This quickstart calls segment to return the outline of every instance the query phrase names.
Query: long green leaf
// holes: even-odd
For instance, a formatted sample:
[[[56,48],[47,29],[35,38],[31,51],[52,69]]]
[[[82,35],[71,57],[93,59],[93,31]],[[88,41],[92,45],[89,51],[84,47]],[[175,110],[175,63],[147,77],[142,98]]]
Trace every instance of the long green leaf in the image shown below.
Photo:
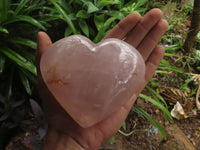
[[[11,0],[0,0],[0,23],[6,20],[8,15],[8,11],[10,10]]]
[[[165,140],[167,139],[167,136],[165,131],[157,121],[153,118],[145,111],[135,104],[133,105],[133,109],[140,113],[141,114],[155,126],[160,132]]]
[[[171,56],[180,58],[181,56],[175,54],[169,53],[165,53],[164,56]]]
[[[15,10],[15,15],[18,15],[19,13],[26,5],[30,0],[20,0],[20,4],[19,2],[18,5],[16,6],[18,6]]]
[[[120,20],[122,20],[125,16],[121,11],[109,10],[104,10],[100,12],[106,15],[118,18]]]
[[[98,3],[98,8],[103,7],[109,5],[115,5],[116,4],[121,5],[121,2],[117,0],[114,1],[102,0]]]
[[[182,44],[178,43],[180,44],[176,44],[165,47],[165,51],[168,51],[166,52],[170,51],[174,51],[182,48]]]
[[[155,73],[160,73],[165,74],[169,74],[169,72],[167,71],[160,70],[156,70]]]
[[[178,68],[175,66],[170,66],[169,69],[170,70],[176,73],[183,73],[184,72],[183,69],[179,68]]]
[[[44,30],[45,32],[46,30],[46,29],[40,22],[33,18],[29,16],[19,15],[20,16],[16,16],[3,23],[3,25],[6,25],[12,23],[19,22],[23,21],[31,24],[39,28]]]
[[[0,26],[0,32],[2,32],[8,34],[9,33],[7,29]]]
[[[35,52],[36,51],[32,52],[28,50],[26,50],[28,49],[23,46],[20,46],[18,49],[17,53],[18,53],[28,60],[29,61],[33,63],[34,65],[35,63]]]
[[[95,44],[96,43],[103,39],[103,38],[106,34],[106,31],[109,27],[112,22],[113,24],[113,20],[114,21],[118,18],[114,17],[109,18],[107,21],[106,21],[104,25],[99,31],[97,35],[94,40]]]
[[[141,93],[142,94],[138,94],[140,95],[138,96],[150,102],[156,106],[164,112],[162,113],[165,113],[172,121],[173,119],[169,111],[161,104],[156,101],[150,97]]]
[[[23,68],[18,68],[23,72],[24,76],[25,74],[26,76],[34,86],[37,86],[37,80],[36,76],[35,76],[25,69]]]
[[[6,89],[6,98],[9,102],[10,101],[12,93],[13,84],[13,80],[15,68],[14,66],[11,66],[10,70],[11,69],[9,72],[9,77]]]
[[[94,22],[98,31],[102,28],[103,28],[105,21],[105,14],[100,14],[102,15],[94,15]]]
[[[89,36],[89,29],[87,24],[85,20],[81,19],[80,20],[78,23],[79,23],[79,26],[83,32],[88,38]]]
[[[0,48],[0,52],[1,52],[9,58],[15,62],[21,67],[22,67],[26,69],[35,75],[37,75],[36,68],[36,66],[20,55],[14,51],[8,48]]]
[[[5,40],[10,42],[11,42],[11,43],[24,45],[30,47],[34,49],[37,49],[37,43],[31,40],[19,37],[12,37],[12,38]]]
[[[159,98],[165,105],[165,107],[168,107],[167,103],[165,101],[161,95],[157,93],[157,92],[147,85],[145,87],[154,97],[155,99],[156,97]]]
[[[63,20],[62,16],[61,16],[57,14],[44,14],[40,15],[41,20],[40,18],[41,21],[40,22],[44,21],[46,25],[48,21],[56,20],[60,19]]]
[[[59,5],[60,6],[64,9],[65,12],[69,14],[70,13],[74,13],[75,11],[72,6],[73,4],[72,0],[70,1],[72,2],[60,0],[56,0],[56,1]],[[75,3],[76,3],[76,2],[75,1]],[[78,8],[78,10],[79,10],[79,9]]]
[[[28,78],[22,73],[24,72],[19,71],[19,74],[23,85],[26,91],[30,96],[32,93],[29,82]]]
[[[147,0],[139,0],[136,5],[135,8],[136,10],[143,5],[144,5],[149,1]]]
[[[27,16],[32,15],[30,13],[36,10],[40,10],[41,11],[45,10],[46,7],[47,9],[46,3],[48,3],[48,1],[46,0],[43,1],[39,0],[36,0],[32,1],[32,3],[29,3],[29,5],[23,8],[20,12],[20,14],[27,15]],[[43,13],[40,13],[41,16]]]
[[[53,0],[50,0],[56,8],[61,15],[63,16],[62,19],[67,22],[74,34],[78,33],[77,32],[75,27],[73,23],[66,12]]]

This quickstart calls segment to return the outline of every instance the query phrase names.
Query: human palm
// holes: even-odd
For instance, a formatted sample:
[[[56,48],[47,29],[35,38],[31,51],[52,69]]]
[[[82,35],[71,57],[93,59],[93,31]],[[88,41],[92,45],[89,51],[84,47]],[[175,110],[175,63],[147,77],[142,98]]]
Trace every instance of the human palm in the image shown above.
[[[164,48],[156,45],[166,30],[168,25],[166,21],[162,19],[162,12],[158,9],[153,9],[146,14],[143,18],[137,13],[133,13],[129,15],[121,21],[103,38],[112,38],[125,39],[124,41],[135,47],[140,53],[143,57],[146,65],[146,72],[142,83],[138,89],[136,93],[134,93],[131,99],[127,101],[124,105],[115,112],[105,119],[98,123],[88,128],[83,128],[78,125],[67,113],[58,103],[44,83],[40,73],[39,65],[40,61],[40,58],[44,52],[52,43],[50,39],[46,33],[42,32],[38,32],[38,48],[36,60],[37,60],[38,76],[38,83],[40,92],[43,100],[43,104],[45,111],[46,118],[49,125],[48,135],[51,136],[51,134],[66,138],[71,138],[83,149],[93,150],[99,148],[101,144],[107,140],[119,129],[129,112],[138,95],[142,90],[148,82],[153,75],[163,56],[164,52]]]

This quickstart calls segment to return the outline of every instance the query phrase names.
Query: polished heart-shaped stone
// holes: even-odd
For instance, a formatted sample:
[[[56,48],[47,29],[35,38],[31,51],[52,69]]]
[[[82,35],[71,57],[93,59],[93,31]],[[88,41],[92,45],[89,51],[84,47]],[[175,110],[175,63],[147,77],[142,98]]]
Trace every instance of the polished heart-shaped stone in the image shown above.
[[[107,39],[97,44],[93,44],[90,40],[83,36],[79,35],[73,35],[56,42],[48,48],[42,56],[40,64],[41,73],[44,81],[50,91],[58,102],[79,125],[85,128],[89,127],[101,121],[117,110],[128,100],[129,100],[138,89],[144,78],[145,68],[145,64],[142,57],[136,49],[122,40],[114,39]]]

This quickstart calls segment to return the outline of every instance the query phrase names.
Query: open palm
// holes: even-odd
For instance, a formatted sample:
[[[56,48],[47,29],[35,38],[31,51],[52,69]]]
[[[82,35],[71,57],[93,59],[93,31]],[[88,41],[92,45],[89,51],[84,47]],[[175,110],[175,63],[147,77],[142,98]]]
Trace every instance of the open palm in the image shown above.
[[[41,96],[43,100],[43,104],[45,111],[46,118],[49,125],[49,128],[47,136],[47,142],[55,142],[52,140],[52,136],[56,136],[64,141],[64,139],[68,140],[71,139],[80,146],[79,150],[80,149],[94,150],[99,148],[101,144],[107,140],[119,129],[129,112],[138,95],[149,81],[153,75],[163,56],[164,52],[164,47],[156,45],[167,29],[168,25],[166,21],[162,19],[162,12],[158,9],[151,9],[143,18],[137,13],[133,13],[129,15],[117,24],[104,38],[112,38],[125,39],[126,42],[133,46],[139,51],[143,58],[146,64],[146,71],[145,76],[142,83],[138,89],[136,93],[133,93],[133,97],[125,103],[122,107],[105,119],[89,128],[83,128],[78,125],[57,102],[48,89],[44,83],[41,76],[39,66],[40,58],[44,52],[52,43],[50,39],[46,33],[42,32],[38,32],[38,49],[36,58],[37,62],[38,76],[38,83]],[[56,144],[50,144],[45,144],[43,149],[60,149],[52,146]]]

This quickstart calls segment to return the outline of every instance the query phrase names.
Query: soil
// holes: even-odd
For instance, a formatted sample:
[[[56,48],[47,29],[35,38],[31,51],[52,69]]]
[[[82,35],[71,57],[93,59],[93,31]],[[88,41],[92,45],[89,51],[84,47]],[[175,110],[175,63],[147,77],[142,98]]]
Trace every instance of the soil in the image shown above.
[[[147,112],[163,127],[167,134],[167,139],[165,140],[156,128],[145,118],[138,113],[133,110],[131,110],[126,120],[126,130],[122,129],[124,128],[119,129],[125,133],[133,133],[127,136],[126,136],[118,132],[114,135],[115,139],[113,143],[106,142],[99,150],[161,150],[200,150],[200,111],[197,111],[195,107],[195,94],[189,97],[186,96],[188,101],[192,101],[190,102],[194,105],[191,105],[189,110],[186,112],[188,117],[180,119],[181,120],[174,119],[174,121],[170,121],[166,120],[163,112],[152,104],[140,98],[137,99],[136,104]],[[41,149],[43,141],[39,139],[38,132],[38,125],[33,125],[26,132],[16,136],[11,140],[5,150],[26,150]],[[180,79],[180,75],[172,72],[168,75],[158,74],[154,76],[155,81],[163,86],[157,87],[158,86],[153,87],[155,90],[160,88],[161,89],[164,87],[175,88],[179,89],[186,79],[183,75]],[[182,36],[185,36],[186,31],[188,31],[189,23],[190,20],[185,20],[185,22],[174,27],[173,32]],[[177,63],[177,58],[171,57],[166,57],[167,60],[173,65],[180,68],[184,67],[184,63]],[[168,8],[163,8],[164,12],[164,17],[169,16],[173,16],[175,12],[171,11],[168,6]],[[143,94],[151,96],[151,95],[148,91],[144,89]],[[189,68],[195,71],[192,73],[199,73],[195,69]],[[189,72],[187,68],[183,68],[185,72]],[[180,51],[174,52],[179,55]],[[170,106],[171,110],[174,106]],[[185,3],[189,0],[185,0],[184,3]],[[192,84],[191,86],[196,86]],[[151,87],[153,86],[149,84]],[[37,122],[34,123],[37,124]]]

